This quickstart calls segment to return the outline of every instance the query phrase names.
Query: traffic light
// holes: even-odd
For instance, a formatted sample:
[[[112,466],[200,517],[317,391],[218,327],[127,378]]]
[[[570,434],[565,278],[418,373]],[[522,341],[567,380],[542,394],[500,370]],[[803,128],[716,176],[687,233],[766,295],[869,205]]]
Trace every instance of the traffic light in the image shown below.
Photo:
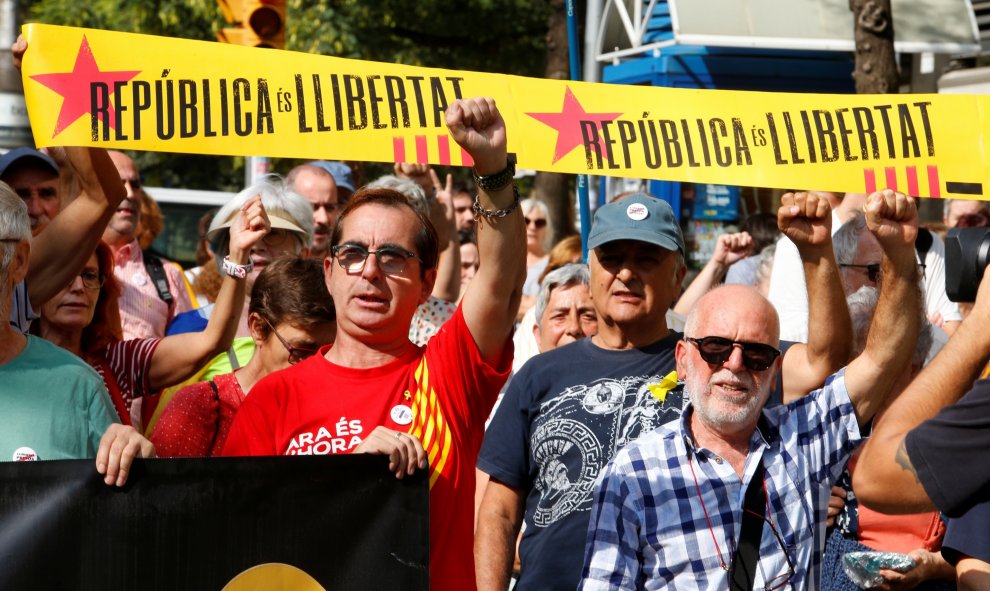
[[[241,24],[235,28],[224,28],[218,31],[218,40],[222,42],[257,47],[284,49],[286,4],[285,0],[218,0],[221,11],[228,22]]]

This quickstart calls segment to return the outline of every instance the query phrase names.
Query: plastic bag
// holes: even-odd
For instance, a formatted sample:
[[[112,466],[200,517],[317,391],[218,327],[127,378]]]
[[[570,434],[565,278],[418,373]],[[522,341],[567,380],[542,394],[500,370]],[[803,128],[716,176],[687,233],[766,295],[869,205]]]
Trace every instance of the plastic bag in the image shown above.
[[[843,555],[842,564],[845,572],[852,582],[862,589],[871,589],[878,586],[884,582],[884,577],[879,574],[881,570],[888,569],[903,573],[909,571],[917,565],[909,555],[892,552],[862,551],[860,552],[850,552]]]

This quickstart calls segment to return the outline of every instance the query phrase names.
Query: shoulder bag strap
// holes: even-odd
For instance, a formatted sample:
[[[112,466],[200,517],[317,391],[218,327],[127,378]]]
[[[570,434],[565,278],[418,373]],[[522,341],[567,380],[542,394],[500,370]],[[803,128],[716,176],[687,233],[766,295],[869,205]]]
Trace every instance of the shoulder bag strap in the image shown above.
[[[756,567],[759,557],[766,506],[766,496],[764,486],[764,470],[762,459],[750,482],[745,494],[740,538],[729,574],[731,591],[752,591],[754,583]]]

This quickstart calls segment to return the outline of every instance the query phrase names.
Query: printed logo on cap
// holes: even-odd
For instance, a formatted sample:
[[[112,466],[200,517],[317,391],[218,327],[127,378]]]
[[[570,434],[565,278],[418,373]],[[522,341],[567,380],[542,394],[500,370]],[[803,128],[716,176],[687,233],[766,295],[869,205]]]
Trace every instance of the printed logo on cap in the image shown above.
[[[400,425],[409,425],[412,421],[412,412],[410,407],[405,405],[400,404],[395,406],[391,409],[390,414],[392,421]]]
[[[641,221],[647,218],[649,214],[647,207],[643,204],[639,203],[632,203],[627,208],[626,213],[629,218],[635,221]]]
[[[14,451],[12,461],[18,462],[29,461],[38,461],[40,459],[35,451],[29,447],[20,447]]]

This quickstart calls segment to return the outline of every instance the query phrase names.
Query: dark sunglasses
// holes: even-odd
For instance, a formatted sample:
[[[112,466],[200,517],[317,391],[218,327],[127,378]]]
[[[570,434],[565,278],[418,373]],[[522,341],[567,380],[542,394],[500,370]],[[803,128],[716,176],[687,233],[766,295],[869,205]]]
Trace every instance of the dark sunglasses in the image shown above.
[[[535,219],[531,219],[527,217],[524,217],[525,225],[527,226],[531,224],[531,223],[538,229],[546,227],[547,224],[547,220],[543,218]]]
[[[734,346],[739,345],[742,350],[743,365],[748,369],[754,371],[763,371],[769,368],[780,354],[779,350],[767,344],[759,343],[734,341],[726,338],[714,336],[709,336],[701,338],[693,338],[685,337],[685,340],[695,344],[702,359],[707,363],[715,365],[722,365],[728,360],[732,353]]]
[[[878,283],[881,275],[881,266],[878,262],[873,264],[837,264],[841,268],[852,268],[864,270],[870,282],[874,283]]]

